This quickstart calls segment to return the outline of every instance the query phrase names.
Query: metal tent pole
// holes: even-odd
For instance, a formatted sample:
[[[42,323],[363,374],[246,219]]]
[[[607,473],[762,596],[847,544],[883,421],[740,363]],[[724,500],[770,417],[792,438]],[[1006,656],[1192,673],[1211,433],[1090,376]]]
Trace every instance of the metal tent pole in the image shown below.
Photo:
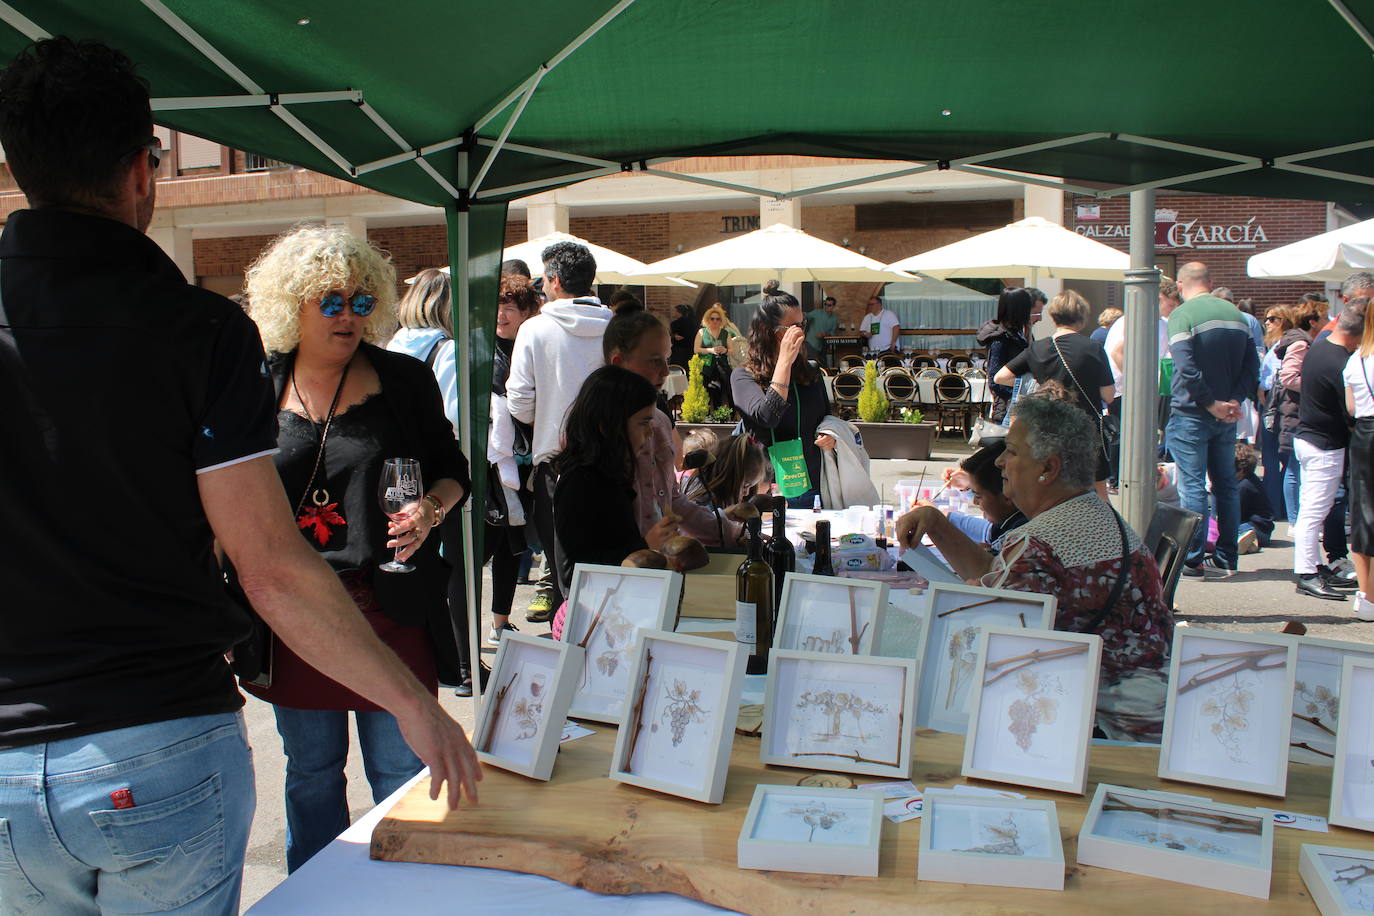
[[[450,240],[451,264],[451,296],[455,312],[456,355],[460,405],[459,438],[462,447],[474,461],[485,460],[485,450],[473,448],[472,400],[471,307],[471,236],[470,211],[466,201],[460,199],[450,230],[456,230]],[[461,516],[465,591],[469,645],[469,665],[472,681],[474,702],[479,710],[482,701],[480,637],[481,611],[479,584],[483,565],[475,554],[474,507],[483,503],[474,495],[465,505]],[[470,161],[467,149],[460,149],[457,156],[459,182],[466,188],[469,178]]]
[[[1146,534],[1155,508],[1156,488],[1158,366],[1159,272],[1154,265],[1154,189],[1142,189],[1130,193],[1130,266],[1125,275],[1125,302],[1126,338],[1123,356],[1120,487],[1120,507],[1127,522],[1142,536]]]

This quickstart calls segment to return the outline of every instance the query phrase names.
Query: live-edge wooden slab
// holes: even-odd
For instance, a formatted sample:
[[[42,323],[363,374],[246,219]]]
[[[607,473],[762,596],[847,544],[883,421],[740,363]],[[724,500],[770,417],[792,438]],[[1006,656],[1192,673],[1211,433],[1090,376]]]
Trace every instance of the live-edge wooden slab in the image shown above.
[[[1062,892],[916,881],[920,820],[883,824],[879,878],[841,877],[741,869],[736,866],[737,837],[756,783],[792,785],[815,772],[759,765],[759,739],[736,736],[724,804],[709,806],[615,783],[606,777],[616,732],[596,723],[597,734],[562,745],[551,782],[540,783],[493,768],[485,768],[480,805],[451,812],[428,797],[428,781],[416,785],[375,828],[370,851],[374,859],[488,867],[541,875],[597,892],[616,894],[671,892],[746,913],[786,916],[905,912],[977,914],[1139,913],[1152,914],[1316,913],[1296,868],[1299,846],[1312,843],[1374,850],[1374,835],[1336,827],[1325,833],[1276,828],[1270,900],[1266,901],[1076,864],[1076,838],[1096,782],[1198,795],[1245,806],[1266,806],[1326,816],[1331,769],[1293,763],[1285,800],[1156,779],[1158,751],[1150,748],[1096,747],[1091,750],[1089,795],[1083,797],[1010,786],[1004,787],[1057,802],[1068,877]],[[916,735],[914,781],[920,787],[960,783],[963,737],[922,730]]]

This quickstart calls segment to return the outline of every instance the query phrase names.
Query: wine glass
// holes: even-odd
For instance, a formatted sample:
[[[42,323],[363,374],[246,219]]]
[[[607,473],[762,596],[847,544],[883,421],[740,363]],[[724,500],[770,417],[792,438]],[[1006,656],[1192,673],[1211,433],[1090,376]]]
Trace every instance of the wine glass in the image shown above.
[[[379,502],[386,515],[394,521],[404,517],[406,508],[419,500],[422,489],[421,467],[417,460],[405,458],[385,458],[378,486]],[[408,573],[414,571],[415,567],[404,563],[394,556],[390,561],[380,564],[379,568],[384,571],[396,573]],[[395,550],[398,555],[401,547],[397,546]]]

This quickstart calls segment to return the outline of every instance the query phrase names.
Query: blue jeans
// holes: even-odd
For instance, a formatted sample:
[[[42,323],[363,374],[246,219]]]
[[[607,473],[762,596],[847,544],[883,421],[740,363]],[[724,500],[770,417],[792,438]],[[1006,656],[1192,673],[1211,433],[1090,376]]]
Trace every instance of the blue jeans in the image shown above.
[[[1196,567],[1205,559],[1204,547],[1210,513],[1207,485],[1209,477],[1217,507],[1218,536],[1214,553],[1218,562],[1230,569],[1237,568],[1237,543],[1239,519],[1239,496],[1235,474],[1235,458],[1236,424],[1222,422],[1209,415],[1199,417],[1174,412],[1168,421],[1166,436],[1177,470],[1180,500],[1184,508],[1200,514],[1203,518],[1185,557],[1185,564]]]
[[[1284,514],[1290,526],[1296,524],[1300,503],[1300,464],[1296,459],[1291,449],[1281,457],[1283,492]]]
[[[347,711],[301,710],[274,705],[278,730],[282,737],[287,763],[285,779],[285,804],[287,819],[286,849],[288,873],[292,873],[346,829],[350,823],[344,770],[349,744]],[[364,765],[374,804],[383,801],[423,768],[423,764],[404,741],[394,716],[384,711],[354,712]]]
[[[0,751],[0,912],[30,916],[81,916],[85,914],[166,912],[190,916],[225,916],[238,913],[244,855],[255,806],[253,766],[241,714],[230,713],[176,719]],[[127,788],[134,806],[116,809],[111,795]]]
[[[787,507],[790,509],[812,509],[815,504],[815,499],[819,494],[818,488],[814,487],[795,497],[787,497]]]
[[[1263,470],[1262,482],[1276,519],[1286,517],[1285,500],[1285,492],[1283,484],[1283,464],[1279,455],[1277,434],[1261,426],[1258,437],[1261,446]]]

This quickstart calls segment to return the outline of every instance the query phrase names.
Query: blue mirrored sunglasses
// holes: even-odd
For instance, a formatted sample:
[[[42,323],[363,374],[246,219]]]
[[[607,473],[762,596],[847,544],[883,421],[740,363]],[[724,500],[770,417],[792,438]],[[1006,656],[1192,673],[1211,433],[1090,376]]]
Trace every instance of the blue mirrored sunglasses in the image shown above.
[[[336,317],[342,313],[346,303],[350,306],[353,312],[359,316],[369,316],[375,308],[377,300],[375,296],[362,293],[356,295],[349,301],[342,294],[335,292],[323,296],[320,300],[319,306],[321,314],[326,317]]]

